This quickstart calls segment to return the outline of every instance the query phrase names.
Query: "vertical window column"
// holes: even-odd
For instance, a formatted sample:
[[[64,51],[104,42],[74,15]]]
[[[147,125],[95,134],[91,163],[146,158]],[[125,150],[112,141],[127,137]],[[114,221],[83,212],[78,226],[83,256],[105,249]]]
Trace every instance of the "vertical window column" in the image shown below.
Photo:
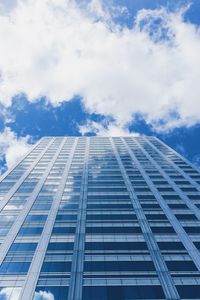
[[[164,292],[167,299],[176,300],[180,299],[177,291],[169,272],[163,257],[162,256],[156,241],[153,235],[149,224],[145,215],[138,199],[135,193],[130,180],[127,174],[125,167],[124,167],[116,146],[112,137],[111,140],[112,146],[122,174],[128,190],[132,203],[134,209],[140,226],[148,248],[150,253],[163,289]]]
[[[159,191],[154,184],[148,175],[139,161],[134,154],[133,150],[131,150],[131,148],[123,139],[123,142],[126,147],[129,154],[138,168],[141,173],[143,177],[146,181],[149,187],[155,196],[166,217],[167,217],[177,234],[180,240],[183,244],[191,257],[199,271],[200,269],[200,256],[199,252],[179,222],[176,217],[171,210],[166,202],[163,198]],[[145,156],[146,156],[144,152],[143,150],[144,157]]]
[[[32,299],[34,294],[35,289],[39,276],[42,265],[51,235],[52,231],[55,221],[57,213],[64,189],[65,188],[66,178],[67,178],[71,163],[77,143],[77,139],[75,139],[69,156],[65,166],[61,181],[56,194],[53,200],[48,216],[46,223],[45,223],[43,231],[37,247],[36,252],[34,256],[23,288],[20,296],[20,300]],[[66,142],[66,139],[63,140],[62,147],[64,142]],[[53,165],[51,163],[50,171]],[[59,154],[61,149],[59,149]]]
[[[145,137],[144,138],[145,140],[148,144],[151,147],[162,157],[169,162],[169,164],[173,166],[183,177],[191,183],[191,185],[195,186],[198,190],[199,192],[200,190],[200,185],[184,171],[175,163],[174,164],[173,160],[168,157],[153,144],[152,141]],[[178,157],[182,158],[180,159],[187,163],[187,165],[191,166],[192,165],[188,162],[182,157],[172,149],[170,149],[172,153]],[[193,166],[192,167],[193,169]]]
[[[3,209],[3,208],[9,200],[18,189],[31,172],[33,169],[37,164],[43,156],[47,150],[52,144],[54,140],[53,138],[50,142],[50,143],[48,142],[47,144],[38,156],[36,160],[32,163],[26,172],[24,173],[23,174],[16,183],[9,191],[1,201],[0,204],[0,210]],[[34,147],[31,152],[36,148]]]
[[[2,263],[10,247],[16,236],[24,221],[26,217],[40,190],[51,168],[51,163],[46,170],[43,176],[37,184],[34,189],[32,193],[30,193],[29,197],[30,197],[26,203],[23,208],[23,212],[17,217],[11,228],[0,248],[0,264]],[[45,151],[52,145],[53,141],[52,139],[52,141],[47,147],[46,146],[44,151],[42,151],[42,155],[44,155]],[[59,152],[57,152],[54,157],[56,159],[57,156]],[[52,160],[52,165],[54,161],[54,160]]]
[[[74,252],[72,260],[71,278],[69,292],[68,296],[68,300],[80,300],[82,296],[82,287],[84,259],[85,236],[86,218],[87,195],[88,173],[88,162],[89,156],[88,158],[89,146],[89,138],[86,138],[85,154],[84,163],[83,175],[82,180],[80,194],[79,212],[77,221],[76,236],[74,246]]]
[[[160,144],[160,145],[168,150],[169,150],[181,159],[188,165],[198,173],[196,174],[200,174],[199,169],[188,160],[184,157],[182,156],[177,152],[171,148],[166,144],[161,141],[161,140],[156,137],[153,138]]]
[[[2,182],[4,178],[5,178],[10,175],[15,168],[22,162],[23,162],[26,157],[28,157],[29,154],[40,145],[43,141],[42,139],[40,140],[35,144],[34,144],[28,152],[23,156],[22,156],[20,160],[18,161],[10,168],[1,176],[0,182]]]
[[[163,177],[169,184],[174,190],[186,204],[190,209],[196,216],[199,221],[200,219],[200,211],[192,202],[185,193],[182,192],[180,188],[170,177],[149,154],[135,138],[135,142],[144,154],[155,167],[160,173]],[[162,155],[165,160],[167,158],[163,155]],[[172,164],[170,160],[168,161]],[[175,167],[176,169],[176,166]],[[179,173],[179,170],[178,171]]]

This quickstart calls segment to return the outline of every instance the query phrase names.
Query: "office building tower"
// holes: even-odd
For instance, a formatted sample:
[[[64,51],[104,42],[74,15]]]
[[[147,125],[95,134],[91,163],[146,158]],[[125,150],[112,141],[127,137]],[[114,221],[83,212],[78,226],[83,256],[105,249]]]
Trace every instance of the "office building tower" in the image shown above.
[[[44,137],[10,170],[1,177],[0,192],[0,300],[113,300],[158,299],[163,300],[200,299],[200,172],[196,167],[155,137],[133,137]]]

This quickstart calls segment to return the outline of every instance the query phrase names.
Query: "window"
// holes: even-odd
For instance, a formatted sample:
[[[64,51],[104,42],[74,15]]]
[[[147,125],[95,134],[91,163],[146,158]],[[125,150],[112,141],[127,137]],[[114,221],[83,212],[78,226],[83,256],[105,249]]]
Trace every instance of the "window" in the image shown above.
[[[200,298],[200,285],[182,285],[178,286],[178,284],[176,287],[181,298],[182,299],[197,299],[199,300]]]
[[[83,289],[83,295],[82,300],[111,300],[116,299],[114,300],[141,299],[165,299],[165,297],[162,289],[161,286],[141,286],[137,285],[139,286],[84,286]]]
[[[166,242],[158,242],[158,245],[161,250],[185,250],[185,249],[182,243],[180,242],[172,242],[168,241]]]
[[[46,221],[47,217],[47,215],[28,215],[25,220],[27,222],[35,222],[42,221]]]
[[[189,227],[190,226],[184,226],[184,230],[189,234],[200,234],[200,227],[199,226],[193,227],[195,226],[191,227],[193,226]]]
[[[117,204],[119,203],[113,204],[107,203],[103,203],[101,204],[88,204],[87,207],[89,209],[120,209],[118,210],[123,209],[132,209],[132,204],[123,204],[121,203]]]
[[[63,235],[61,234],[66,234],[75,233],[76,229],[75,227],[71,227],[67,226],[69,227],[54,227],[52,233],[52,234]]]
[[[172,202],[172,204],[168,204],[168,206],[172,209],[188,209],[187,205],[185,204],[183,204],[179,203],[181,204],[177,203],[173,204]]]
[[[45,203],[47,204],[40,203],[36,203],[32,206],[31,210],[46,210],[46,211],[50,210],[51,207],[51,203]]]
[[[22,227],[19,231],[18,235],[40,235],[42,232],[43,228],[41,227]]]
[[[192,261],[186,261],[182,260],[180,261],[166,261],[167,266],[170,271],[196,271],[198,270],[195,265]]]
[[[61,261],[56,261],[54,262],[44,262],[42,266],[41,272],[50,273],[55,273],[66,272],[70,272],[71,268],[71,262]]]
[[[100,227],[86,227],[86,233],[101,234],[107,233],[108,234],[124,233],[124,234],[128,233],[137,234],[135,233],[140,233],[142,232],[140,227],[133,227],[119,226],[105,227],[101,226],[103,227],[98,226]]]
[[[26,274],[28,271],[30,264],[30,262],[3,262],[0,267],[0,274]]]
[[[77,215],[67,214],[69,215],[65,214],[61,214],[63,215],[57,215],[56,220],[57,221],[69,221],[76,220],[77,219]]]
[[[19,300],[20,292],[21,292],[21,288],[19,287],[0,287],[0,299],[5,300]]]
[[[163,214],[145,214],[147,219],[150,221],[153,220],[151,221],[156,220],[167,220],[167,217]]]
[[[147,247],[145,242],[86,242],[85,245],[85,249],[88,250],[147,250]]]
[[[9,251],[9,252],[12,251],[10,252],[26,251],[35,251],[36,247],[37,247],[37,243],[13,243],[10,248]]]
[[[135,220],[137,219],[135,214],[90,214],[87,215],[87,220],[103,220],[101,221],[108,220]]]
[[[67,300],[68,288],[67,286],[38,286],[40,287],[36,287],[36,288],[33,300],[43,300],[48,299],[57,300],[61,300],[65,299]]]
[[[147,271],[145,272],[151,271],[155,271],[155,269],[153,263],[150,261],[86,261],[84,264],[84,271],[87,272],[102,272],[102,271],[106,272],[108,271],[112,272],[135,271]]]
[[[165,227],[161,226],[163,227],[159,226],[160,227],[156,226],[151,226],[152,232],[156,234],[168,234],[175,233],[174,229],[172,228],[174,227],[167,227],[167,226]]]
[[[180,220],[197,220],[197,217],[195,215],[191,214],[175,214],[176,217]]]
[[[68,242],[61,242],[55,243],[57,242],[53,242],[49,243],[47,250],[50,251],[58,251],[73,250],[73,248],[74,244],[70,242],[66,243]]]

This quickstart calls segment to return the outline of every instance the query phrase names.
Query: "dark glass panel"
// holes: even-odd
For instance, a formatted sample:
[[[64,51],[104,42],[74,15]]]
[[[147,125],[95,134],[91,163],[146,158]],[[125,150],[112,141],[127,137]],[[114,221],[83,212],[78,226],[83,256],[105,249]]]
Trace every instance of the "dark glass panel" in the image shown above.
[[[70,272],[71,268],[71,262],[55,261],[57,262],[44,262],[42,266],[41,272],[54,273],[66,272]]]
[[[60,251],[69,250],[73,250],[73,248],[74,244],[70,242],[68,243],[64,242],[60,242],[56,243],[57,242],[51,242],[53,243],[49,243],[47,250],[52,251]]]
[[[88,250],[147,250],[147,247],[145,242],[86,242],[85,245],[85,249]]]
[[[113,272],[134,271],[155,271],[155,269],[153,263],[150,261],[86,261],[84,265],[84,271],[87,272],[100,272],[105,271],[105,272],[109,271]]]
[[[198,270],[195,265],[192,261],[187,261],[181,260],[183,261],[166,261],[167,266],[170,271],[196,271]]]
[[[197,299],[199,300],[200,298],[200,285],[179,285],[179,286],[177,285],[176,287],[180,296],[182,300],[185,299]]]
[[[157,286],[151,285],[153,286],[84,286],[83,289],[83,295],[82,300],[118,300],[149,299],[147,300],[154,299],[165,299],[163,291],[161,287],[162,286]]]

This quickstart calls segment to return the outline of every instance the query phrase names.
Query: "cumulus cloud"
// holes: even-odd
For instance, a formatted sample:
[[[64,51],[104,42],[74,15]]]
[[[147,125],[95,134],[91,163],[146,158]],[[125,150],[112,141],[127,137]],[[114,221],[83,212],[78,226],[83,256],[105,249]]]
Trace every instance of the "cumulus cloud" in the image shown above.
[[[182,9],[173,13],[164,9],[156,10],[140,10],[132,28],[122,27],[114,21],[117,14],[123,14],[127,11],[122,7],[107,6],[99,0],[82,1],[80,6],[75,0],[18,0],[10,11],[0,14],[0,100],[4,105],[9,106],[13,96],[24,92],[31,102],[42,96],[46,96],[49,101],[55,105],[71,99],[76,95],[80,95],[87,110],[105,115],[112,116],[121,128],[132,119],[134,114],[139,113],[157,129],[167,129],[183,125],[190,126],[200,121],[200,106],[199,102],[200,86],[199,82],[200,74],[200,29],[191,24],[184,22],[184,13]]]
[[[14,287],[16,288],[10,287],[6,287],[4,288],[5,287],[1,288],[0,293],[0,297],[5,300],[18,300],[19,298],[20,293],[21,289],[22,288]]]
[[[6,162],[6,166],[9,168],[18,160],[29,150],[31,146],[28,142],[29,137],[23,137],[17,138],[16,134],[9,129],[10,128],[5,128],[5,130],[1,133],[0,134],[0,155],[1,157],[5,157]]]
[[[117,122],[111,122],[107,124],[101,123],[103,122],[88,121],[86,124],[82,125],[79,126],[79,131],[82,135],[86,135],[90,133],[95,134],[99,136],[134,136],[138,136],[138,134],[132,132],[131,134],[128,129],[125,127],[121,127],[121,125],[116,123]]]
[[[55,300],[55,298],[53,294],[49,291],[45,292],[47,291],[38,291],[40,292],[35,292],[34,299],[35,300]]]

